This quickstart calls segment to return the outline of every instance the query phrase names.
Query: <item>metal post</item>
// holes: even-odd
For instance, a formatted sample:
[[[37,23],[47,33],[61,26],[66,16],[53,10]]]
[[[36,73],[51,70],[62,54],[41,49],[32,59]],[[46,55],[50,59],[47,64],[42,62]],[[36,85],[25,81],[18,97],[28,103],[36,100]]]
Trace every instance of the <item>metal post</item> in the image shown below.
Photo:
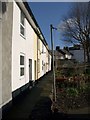
[[[53,71],[53,45],[52,32],[52,23],[50,26],[51,38],[51,48],[52,52],[51,53],[52,57],[51,68]]]
[[[0,104],[2,104],[2,2],[0,0]],[[2,119],[2,109],[0,109],[0,120]]]
[[[52,54],[52,64],[53,76],[53,101],[56,102],[56,86],[55,77],[55,73],[54,60],[54,43],[52,35],[52,30],[55,28],[51,25],[53,24],[50,25],[51,35],[51,42]]]

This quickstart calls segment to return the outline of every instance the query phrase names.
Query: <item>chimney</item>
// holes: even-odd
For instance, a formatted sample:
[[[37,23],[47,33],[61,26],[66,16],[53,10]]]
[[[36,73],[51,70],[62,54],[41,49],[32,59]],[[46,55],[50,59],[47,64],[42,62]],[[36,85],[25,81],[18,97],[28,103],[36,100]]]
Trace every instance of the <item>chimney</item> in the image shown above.
[[[60,46],[56,46],[56,50],[60,50]]]

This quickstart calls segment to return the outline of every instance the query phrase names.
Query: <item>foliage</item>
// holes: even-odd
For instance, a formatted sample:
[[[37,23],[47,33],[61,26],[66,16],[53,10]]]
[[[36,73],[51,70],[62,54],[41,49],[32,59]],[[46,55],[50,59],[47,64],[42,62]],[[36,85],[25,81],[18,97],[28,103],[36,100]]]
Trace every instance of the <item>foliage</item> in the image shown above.
[[[89,94],[90,88],[90,83],[88,83],[80,87],[80,92],[86,93]]]
[[[90,68],[88,69],[86,69],[86,74],[89,75],[90,75]]]
[[[60,70],[56,70],[55,72],[55,76],[58,77],[62,76],[61,75],[61,71]]]
[[[88,73],[86,70],[84,74],[85,67],[84,64],[80,65],[81,64],[77,64],[76,66],[75,64],[75,68],[73,67],[74,68],[61,69],[56,71],[57,76],[56,79],[57,96],[57,100],[60,107],[60,109],[62,109],[63,111],[63,109],[67,111],[71,109],[76,109],[80,108],[87,107],[90,102],[89,101],[89,97],[88,97],[90,94],[90,81],[89,71],[88,69]],[[89,70],[89,66],[88,68]]]
[[[66,77],[71,76],[73,75],[75,70],[74,70],[73,66],[72,68],[66,67],[68,68],[61,68],[61,70],[57,70],[56,73],[56,77],[63,76],[68,76]]]
[[[67,91],[67,95],[71,96],[75,96],[73,97],[78,96],[79,92],[77,88],[67,88],[66,93]]]

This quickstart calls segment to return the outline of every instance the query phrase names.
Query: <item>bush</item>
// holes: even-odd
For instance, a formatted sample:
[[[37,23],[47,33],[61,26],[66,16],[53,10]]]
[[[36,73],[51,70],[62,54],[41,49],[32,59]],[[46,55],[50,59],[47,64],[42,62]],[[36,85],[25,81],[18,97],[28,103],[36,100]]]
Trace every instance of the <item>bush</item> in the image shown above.
[[[72,96],[76,97],[74,96],[78,96],[79,92],[78,89],[74,88],[67,88],[67,92],[66,90],[67,94],[67,95]]]
[[[67,81],[67,79],[63,77],[58,77],[60,78],[56,78],[56,83],[58,88],[63,88],[67,87],[66,79]]]
[[[90,75],[90,68],[88,69],[86,69],[86,74],[89,75]]]
[[[80,90],[85,93],[89,94],[90,88],[90,84],[86,84],[82,86],[81,86]]]

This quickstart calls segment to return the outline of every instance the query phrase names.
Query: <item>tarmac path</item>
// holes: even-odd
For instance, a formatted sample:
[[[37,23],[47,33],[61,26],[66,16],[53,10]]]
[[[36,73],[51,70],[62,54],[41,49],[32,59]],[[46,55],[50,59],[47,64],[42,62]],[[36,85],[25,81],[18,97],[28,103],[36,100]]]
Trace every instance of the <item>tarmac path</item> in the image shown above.
[[[30,114],[34,107],[37,103],[42,97],[50,97],[50,96],[52,92],[52,81],[53,83],[52,79],[53,75],[52,72],[50,72],[48,73],[41,78],[35,86],[31,89],[25,92],[24,95],[21,96],[18,100],[18,102],[17,102],[13,105],[11,109],[6,116],[4,116],[7,120],[11,119],[11,120],[15,119],[13,120],[23,119],[27,120]]]

